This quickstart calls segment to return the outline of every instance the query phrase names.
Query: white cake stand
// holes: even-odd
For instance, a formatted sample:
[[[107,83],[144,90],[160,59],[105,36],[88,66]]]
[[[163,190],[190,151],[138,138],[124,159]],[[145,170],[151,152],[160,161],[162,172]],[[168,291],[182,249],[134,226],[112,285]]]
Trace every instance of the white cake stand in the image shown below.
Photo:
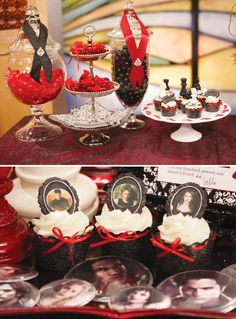
[[[155,108],[154,103],[150,103],[142,106],[142,111],[144,115],[156,121],[158,121],[176,124],[181,124],[180,128],[171,134],[171,138],[176,141],[181,142],[192,142],[200,140],[202,138],[202,134],[193,128],[191,124],[196,124],[210,122],[218,120],[223,118],[230,114],[231,110],[230,106],[223,101],[218,112],[207,112],[203,109],[201,118],[193,119],[188,118],[182,111],[178,109],[175,116],[169,117],[162,116],[162,114],[160,111],[156,111]]]

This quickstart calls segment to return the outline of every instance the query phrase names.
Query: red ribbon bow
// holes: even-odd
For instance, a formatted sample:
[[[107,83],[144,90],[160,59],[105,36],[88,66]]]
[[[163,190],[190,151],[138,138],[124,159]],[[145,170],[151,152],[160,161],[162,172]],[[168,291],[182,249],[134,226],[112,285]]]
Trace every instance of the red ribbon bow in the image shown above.
[[[185,248],[177,247],[180,245],[181,241],[181,240],[178,236],[170,245],[170,247],[167,246],[160,242],[160,235],[158,235],[157,238],[151,238],[150,241],[152,242],[153,246],[157,247],[165,251],[157,255],[157,257],[158,259],[163,257],[170,253],[174,254],[185,260],[190,262],[194,262],[195,259],[184,254],[183,253],[185,250]],[[204,244],[192,247],[192,250],[196,251],[204,249],[208,244],[207,240]]]
[[[67,244],[71,262],[72,266],[74,266],[74,261],[71,246],[73,244],[79,243],[84,241],[88,239],[92,234],[93,233],[88,233],[85,235],[81,237],[79,234],[79,232],[77,232],[72,236],[70,238],[64,237],[62,232],[60,228],[56,227],[54,227],[52,231],[53,235],[60,241],[49,249],[44,251],[43,250],[43,254],[49,254],[61,247],[63,244]],[[41,238],[41,239],[43,242],[54,243],[56,242],[56,240],[51,238]]]
[[[89,245],[91,246],[89,247],[93,248],[107,244],[112,242],[121,241],[129,241],[136,240],[147,235],[148,233],[148,231],[144,232],[145,233],[138,234],[134,232],[128,231],[121,234],[117,236],[113,236],[107,229],[102,226],[98,226],[97,229],[99,235],[103,240]]]
[[[144,25],[133,10],[132,17],[137,20],[141,28],[141,39],[138,48],[137,47],[133,34],[128,21],[127,14],[129,10],[125,10],[123,13],[120,24],[130,56],[131,56],[133,66],[129,75],[130,82],[134,91],[137,82],[139,87],[141,87],[145,76],[144,72],[143,63],[144,58],[146,54],[149,38],[149,34],[147,30]]]
[[[159,248],[165,251],[157,255],[157,257],[158,259],[163,257],[170,253],[172,253],[178,256],[183,259],[188,260],[186,261],[193,262],[194,260],[194,258],[192,258],[182,253],[186,249],[178,247],[181,241],[181,239],[180,238],[176,238],[170,245],[170,247],[166,246],[155,238],[151,238],[150,240],[154,246]]]

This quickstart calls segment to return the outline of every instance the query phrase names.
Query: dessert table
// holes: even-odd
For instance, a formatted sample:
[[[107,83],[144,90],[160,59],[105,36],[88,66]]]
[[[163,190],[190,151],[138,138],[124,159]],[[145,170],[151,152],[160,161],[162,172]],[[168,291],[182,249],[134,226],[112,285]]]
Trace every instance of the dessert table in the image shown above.
[[[63,164],[104,165],[126,165],[175,164],[179,165],[192,164],[200,165],[235,164],[236,160],[236,116],[229,116],[221,120],[210,123],[205,123],[197,124],[193,127],[202,133],[203,138],[197,142],[187,143],[176,142],[170,138],[170,134],[179,126],[178,124],[157,122],[150,119],[145,118],[146,126],[142,129],[133,131],[120,128],[116,128],[108,132],[111,134],[111,141],[105,145],[96,147],[87,147],[80,144],[78,140],[83,133],[75,132],[69,129],[64,129],[64,134],[57,138],[46,142],[32,143],[22,142],[16,139],[15,134],[16,130],[23,126],[30,118],[25,117],[0,138],[0,164],[5,165]]]

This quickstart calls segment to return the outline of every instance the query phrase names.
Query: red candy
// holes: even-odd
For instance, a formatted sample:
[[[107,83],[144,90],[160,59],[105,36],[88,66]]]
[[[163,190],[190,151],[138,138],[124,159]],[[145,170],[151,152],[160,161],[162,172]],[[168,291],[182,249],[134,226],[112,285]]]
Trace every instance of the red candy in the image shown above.
[[[33,78],[31,78],[29,73],[24,73],[17,70],[13,70],[9,69],[10,72],[7,76],[7,84],[11,91],[18,100],[25,104],[30,105],[36,105],[45,103],[52,100],[56,98],[60,92],[63,86],[64,80],[64,73],[61,69],[56,69],[52,70],[52,78],[50,83],[48,83],[45,77],[43,69],[40,72],[40,83],[36,82]]]
[[[65,85],[68,90],[76,92],[97,92],[110,90],[114,88],[114,83],[112,82],[107,78],[101,78],[98,76],[93,77],[95,78],[91,78],[89,70],[88,72],[86,69],[80,78],[79,81],[75,81],[70,78],[66,80]]]
[[[73,45],[70,49],[70,53],[76,55],[96,54],[100,53],[104,53],[108,50],[107,49],[105,45],[100,43],[94,44],[93,43],[90,47],[88,44],[83,44],[83,42],[82,41],[78,41],[73,44]]]

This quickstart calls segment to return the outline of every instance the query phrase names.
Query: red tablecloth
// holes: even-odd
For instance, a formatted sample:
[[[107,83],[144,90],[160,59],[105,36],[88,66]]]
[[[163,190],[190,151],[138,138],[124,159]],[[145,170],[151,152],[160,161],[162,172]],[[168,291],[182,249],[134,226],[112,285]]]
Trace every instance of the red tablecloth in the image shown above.
[[[94,165],[121,165],[178,164],[182,165],[187,164],[197,164],[202,165],[219,164],[223,165],[236,164],[236,116],[230,116],[215,122],[198,124],[193,126],[203,134],[202,139],[196,142],[188,143],[175,142],[170,138],[170,134],[177,129],[180,125],[158,122],[145,118],[146,124],[145,128],[135,131],[129,131],[119,128],[110,131],[112,138],[110,142],[105,145],[91,148],[83,146],[77,141],[76,137],[84,135],[84,133],[76,132],[66,129],[64,133],[61,137],[47,142],[35,143],[27,143],[19,141],[15,138],[15,131],[24,125],[30,119],[24,118],[0,139],[0,164],[4,165],[37,164],[71,164]]]

